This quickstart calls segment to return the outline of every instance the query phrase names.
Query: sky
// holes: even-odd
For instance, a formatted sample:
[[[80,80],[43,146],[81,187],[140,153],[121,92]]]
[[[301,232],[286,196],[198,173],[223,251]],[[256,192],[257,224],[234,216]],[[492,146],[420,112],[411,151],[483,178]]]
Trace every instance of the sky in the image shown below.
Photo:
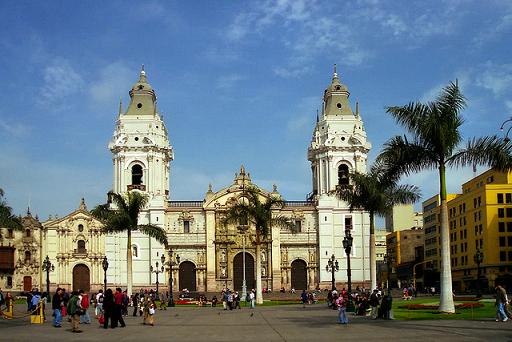
[[[120,97],[126,105],[129,100],[128,91],[137,80],[142,63],[158,98],[158,107],[164,118],[175,153],[171,166],[171,200],[202,200],[210,182],[214,191],[230,185],[242,163],[255,183],[269,191],[275,183],[286,200],[303,200],[312,188],[307,152],[324,89],[331,83],[333,64],[337,64],[341,82],[349,86],[352,107],[359,101],[361,115],[372,147],[369,160],[373,161],[386,141],[392,136],[405,133],[385,111],[386,106],[433,100],[444,86],[457,79],[467,100],[462,131],[465,140],[475,136],[498,134],[501,123],[512,116],[512,1],[382,1],[378,0],[334,1],[294,0],[263,1],[0,1],[0,31],[0,80],[4,87],[0,95],[0,185],[15,213],[24,214],[28,207],[43,220],[52,215],[64,216],[78,207],[80,198],[84,197],[89,208],[104,202],[112,184],[112,160],[107,145],[113,133]],[[425,200],[438,192],[437,172],[426,171],[404,178],[403,182],[419,185]],[[473,176],[472,169],[449,170],[448,192],[460,192],[461,184]]]

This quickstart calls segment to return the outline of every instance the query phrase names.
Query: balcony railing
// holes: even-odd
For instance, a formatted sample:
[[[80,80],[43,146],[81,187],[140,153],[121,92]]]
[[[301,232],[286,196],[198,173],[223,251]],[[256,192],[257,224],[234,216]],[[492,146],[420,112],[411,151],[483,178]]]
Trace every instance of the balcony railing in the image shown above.
[[[169,207],[202,207],[203,205],[203,201],[168,201]]]
[[[132,185],[127,185],[127,189],[128,191],[135,190],[146,191],[146,186],[142,184],[130,184]]]
[[[285,206],[290,207],[311,206],[314,206],[314,202],[312,201],[285,201]]]

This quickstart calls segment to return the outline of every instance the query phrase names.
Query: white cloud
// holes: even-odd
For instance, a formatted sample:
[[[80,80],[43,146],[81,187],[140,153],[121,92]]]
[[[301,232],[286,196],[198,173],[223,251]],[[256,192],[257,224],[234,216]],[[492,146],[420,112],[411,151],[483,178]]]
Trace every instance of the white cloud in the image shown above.
[[[9,203],[17,214],[24,213],[30,200],[33,215],[38,214],[41,219],[45,219],[51,214],[64,215],[77,208],[81,197],[85,197],[88,207],[91,208],[95,205],[106,202],[106,193],[111,186],[109,177],[98,177],[98,175],[109,175],[107,158],[105,162],[106,168],[94,168],[91,163],[73,167],[68,161],[46,160],[38,160],[27,155],[25,150],[11,144],[7,146],[0,144],[0,150],[2,150],[2,163],[0,163],[0,182],[8,195]],[[58,194],[58,196],[51,195]]]
[[[512,64],[496,65],[492,63],[486,63],[484,66],[482,71],[475,77],[477,85],[483,88],[491,91],[494,95],[498,97],[504,95],[510,95],[512,88]]]
[[[234,87],[237,83],[243,80],[244,78],[242,75],[234,73],[234,74],[223,75],[218,78],[216,82],[216,88],[219,89],[226,89]]]
[[[40,99],[41,104],[45,104],[62,105],[67,97],[81,91],[84,85],[84,81],[82,77],[70,64],[66,59],[58,58],[53,62],[44,68],[43,75],[44,83],[41,89],[41,94]]]
[[[19,122],[9,122],[5,120],[0,120],[0,132],[3,132],[14,137],[19,138],[27,136],[30,132],[31,131],[31,127]]]
[[[89,89],[89,93],[94,104],[99,105],[109,104],[110,105],[117,103],[121,95],[126,94],[127,86],[135,82],[138,76],[134,70],[121,61],[117,61],[106,65],[100,69],[97,75],[94,75],[95,79],[90,82],[91,85]]]

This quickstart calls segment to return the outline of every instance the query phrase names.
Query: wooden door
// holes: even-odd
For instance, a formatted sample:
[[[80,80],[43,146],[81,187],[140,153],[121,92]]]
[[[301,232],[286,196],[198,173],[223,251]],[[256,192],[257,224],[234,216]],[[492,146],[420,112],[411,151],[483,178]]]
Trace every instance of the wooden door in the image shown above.
[[[292,261],[291,268],[291,285],[293,289],[300,290],[307,290],[307,266],[305,261],[299,259]]]
[[[82,264],[77,264],[73,269],[73,291],[77,291],[81,289],[85,291],[85,292],[89,292],[90,290],[90,271],[88,267],[86,265]]]
[[[23,281],[23,288],[25,292],[28,292],[32,290],[32,277],[30,276],[24,276]]]
[[[238,253],[235,257],[233,263],[233,284],[234,290],[242,290],[243,280],[243,253]],[[254,259],[252,255],[246,252],[245,255],[245,268],[246,284],[248,291],[255,288],[255,270]]]
[[[196,291],[196,269],[193,263],[189,261],[184,261],[186,262],[181,263],[179,267],[179,290],[187,289],[190,291]]]

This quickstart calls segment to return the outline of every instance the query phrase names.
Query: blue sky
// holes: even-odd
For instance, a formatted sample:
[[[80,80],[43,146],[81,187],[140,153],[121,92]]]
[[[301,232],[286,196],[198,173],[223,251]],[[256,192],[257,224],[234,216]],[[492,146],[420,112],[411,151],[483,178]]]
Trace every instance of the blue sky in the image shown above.
[[[1,1],[0,74],[3,90],[0,94],[0,185],[6,192],[7,200],[17,213],[24,213],[29,202],[33,213],[45,219],[51,214],[64,215],[77,208],[82,195],[90,207],[103,202],[112,182],[112,163],[107,144],[112,135],[120,96],[128,103],[128,91],[137,79],[141,64],[145,64],[149,81],[155,89],[175,153],[171,168],[171,199],[202,199],[210,182],[216,190],[230,185],[242,162],[251,174],[254,182],[269,190],[274,182],[286,199],[302,200],[311,189],[310,169],[306,154],[323,91],[330,82],[333,64],[337,63],[342,82],[350,88],[352,106],[358,100],[369,138],[373,145],[370,157],[374,159],[387,138],[403,132],[385,112],[384,107],[432,99],[448,82],[457,78],[468,100],[463,131],[465,138],[498,133],[501,122],[512,116],[512,1],[323,1],[284,0],[280,1],[44,1]],[[438,187],[435,172],[424,172],[404,180],[421,187],[425,199],[435,194]],[[461,183],[472,176],[471,170],[450,171],[448,188],[452,192],[459,191]]]

